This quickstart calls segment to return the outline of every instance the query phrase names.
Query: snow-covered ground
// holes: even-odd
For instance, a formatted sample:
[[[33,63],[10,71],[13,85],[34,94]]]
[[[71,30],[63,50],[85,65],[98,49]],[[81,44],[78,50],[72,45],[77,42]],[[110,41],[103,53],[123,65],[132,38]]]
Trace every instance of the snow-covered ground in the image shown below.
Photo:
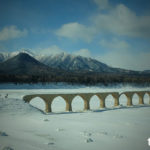
[[[28,104],[23,102],[22,97],[27,94],[42,93],[61,93],[90,92],[100,92],[115,91],[119,92],[137,90],[146,90],[150,91],[150,88],[135,88],[127,86],[125,87],[109,88],[94,86],[96,87],[77,86],[65,85],[61,85],[53,85],[40,89],[40,86],[31,86],[34,88],[27,89],[30,85],[21,86],[23,85],[15,86],[11,86],[15,89],[10,89],[10,85],[6,86],[7,85],[0,85],[0,150],[78,150],[127,150],[150,150],[147,139],[150,137],[150,118],[149,116],[150,112],[149,97],[146,93],[144,97],[145,106],[138,105],[138,97],[135,93],[133,97],[133,102],[134,106],[130,107],[126,107],[126,98],[123,94],[119,100],[122,106],[115,108],[113,106],[113,99],[110,94],[106,99],[106,109],[99,109],[99,99],[95,96],[92,97],[90,103],[91,111],[83,111],[83,100],[78,95],[72,102],[73,112],[65,112],[65,101],[60,97],[55,98],[52,104],[52,109],[53,113],[45,114],[39,109],[44,110],[44,102],[39,98],[35,98]]]

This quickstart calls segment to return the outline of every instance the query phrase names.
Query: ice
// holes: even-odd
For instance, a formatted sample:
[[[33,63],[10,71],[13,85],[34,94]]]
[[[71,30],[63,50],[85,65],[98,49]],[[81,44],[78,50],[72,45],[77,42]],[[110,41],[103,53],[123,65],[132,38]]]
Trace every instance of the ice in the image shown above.
[[[97,150],[101,149],[122,150],[146,150],[150,149],[147,140],[150,136],[150,120],[149,113],[150,115],[149,95],[145,93],[144,100],[145,105],[138,105],[138,98],[136,94],[133,97],[133,102],[134,106],[130,107],[126,106],[127,99],[123,94],[119,99],[121,107],[113,107],[114,99],[109,95],[106,100],[106,104],[107,108],[101,109],[99,107],[99,100],[97,96],[93,96],[90,102],[91,110],[87,111],[83,111],[83,101],[81,97],[75,97],[72,104],[73,110],[75,112],[65,112],[65,104],[63,98],[58,97],[53,101],[52,108],[53,113],[46,114],[41,111],[45,109],[45,104],[42,99],[36,98],[29,103],[31,104],[25,103],[22,99],[22,97],[27,94],[42,93],[61,93],[90,92],[100,92],[115,91],[119,92],[137,90],[150,90],[149,87],[142,88],[128,87],[108,87],[110,88],[94,86],[92,87],[80,86],[71,86],[60,84],[62,85],[54,85],[49,89],[24,89],[19,85],[20,89],[0,89],[0,150],[50,150],[48,149],[57,150],[92,150],[90,149]]]

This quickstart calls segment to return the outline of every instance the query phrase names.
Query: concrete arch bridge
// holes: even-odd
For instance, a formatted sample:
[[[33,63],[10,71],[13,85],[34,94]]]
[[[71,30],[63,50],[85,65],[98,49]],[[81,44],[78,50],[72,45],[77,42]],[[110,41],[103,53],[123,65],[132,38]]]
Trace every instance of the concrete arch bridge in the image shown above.
[[[114,99],[114,106],[119,106],[119,97],[124,94],[127,98],[127,106],[132,106],[132,101],[134,94],[137,94],[139,98],[139,104],[144,104],[144,95],[147,94],[149,95],[149,105],[150,103],[150,91],[127,91],[122,93],[116,92],[109,92],[91,93],[82,93],[58,94],[39,94],[27,95],[23,97],[23,99],[24,101],[29,103],[33,98],[40,97],[45,103],[45,111],[48,112],[52,112],[51,106],[54,99],[59,96],[63,98],[65,100],[66,104],[66,111],[72,111],[72,103],[73,99],[77,96],[79,96],[83,99],[84,103],[84,110],[89,110],[90,108],[90,103],[89,105],[92,96],[96,95],[99,98],[100,102],[100,108],[105,108],[105,100],[108,95],[112,95],[112,96]]]

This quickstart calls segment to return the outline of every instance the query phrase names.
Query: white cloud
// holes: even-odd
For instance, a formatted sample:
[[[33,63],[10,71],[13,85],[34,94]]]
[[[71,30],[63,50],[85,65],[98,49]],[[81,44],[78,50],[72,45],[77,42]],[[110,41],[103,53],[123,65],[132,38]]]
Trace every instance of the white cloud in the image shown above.
[[[117,39],[118,38],[112,38],[114,39],[107,41],[109,40],[102,39],[104,40],[101,40],[99,44],[104,47],[108,50],[122,50],[129,49],[130,45],[125,41]]]
[[[102,9],[107,9],[111,6],[110,5],[108,0],[94,0],[94,2],[98,5],[99,9],[104,10]]]
[[[56,55],[62,53],[70,54],[77,55],[85,57],[91,57],[91,55],[90,50],[86,49],[83,48],[83,49],[78,50],[71,53],[69,53],[65,50],[62,49],[56,45],[52,45],[52,46],[45,48],[35,49],[33,50],[35,54],[36,53],[38,52],[40,55],[49,55],[47,56],[52,55]]]
[[[134,47],[133,47],[126,42],[127,41],[122,41],[118,39],[114,39],[111,41],[103,40],[100,42],[102,46],[106,48],[110,49],[112,50],[107,51],[103,54],[97,57],[97,59],[111,66],[115,67],[128,69],[135,70],[149,70],[150,66],[150,62],[149,60],[150,56],[150,52],[142,51],[138,50],[138,53],[137,50],[134,50]]]
[[[92,40],[95,33],[95,32],[94,28],[88,27],[87,27],[84,25],[80,24],[76,22],[74,22],[72,23],[64,24],[62,27],[55,32],[56,34],[57,35],[63,37],[70,38],[76,40],[83,40],[87,42],[90,42]]]
[[[119,35],[133,37],[150,37],[150,16],[138,16],[131,10],[124,5],[122,4],[120,4],[118,5],[112,9],[111,9],[106,13],[100,13],[93,17],[93,22],[96,24],[94,25],[97,30],[97,32],[110,33],[112,33],[116,35]]]
[[[39,50],[41,54],[53,55],[58,54],[64,52],[64,50],[63,50],[57,46],[55,45],[53,45],[47,48],[44,48]]]
[[[99,60],[111,66],[121,68],[133,70],[149,70],[150,66],[150,62],[149,60],[150,56],[150,52],[146,52],[132,53],[132,52],[127,50],[127,51],[122,52],[118,51],[112,51],[103,55],[102,55],[96,58]]]
[[[29,33],[28,32],[26,29],[21,30],[19,29],[15,26],[7,26],[9,27],[4,27],[0,32],[0,39],[1,41],[13,39],[25,36]]]
[[[87,42],[91,42],[97,34],[98,35],[102,35],[106,33],[116,35],[122,36],[146,38],[150,38],[150,17],[149,15],[145,16],[144,15],[139,16],[133,11],[124,5],[123,4],[119,4],[114,7],[115,6],[110,6],[109,1],[107,0],[94,0],[95,2],[96,3],[104,9],[106,9],[106,11],[101,11],[94,15],[90,20],[91,26],[86,26],[77,22],[73,22],[62,25],[55,33],[57,36],[69,38],[75,40],[83,40]],[[106,8],[110,7],[109,8],[109,9]]]
[[[87,49],[81,49],[78,51],[76,51],[72,54],[77,55],[79,55],[85,57],[91,57],[91,54],[89,50]]]
[[[54,55],[62,53],[67,53],[67,52],[56,45],[53,45],[47,48],[42,48],[38,50],[40,53],[46,55],[44,54],[50,55]],[[76,51],[70,54],[77,55],[78,55],[86,57],[91,57],[91,54],[89,50],[87,49],[81,49],[77,51]]]

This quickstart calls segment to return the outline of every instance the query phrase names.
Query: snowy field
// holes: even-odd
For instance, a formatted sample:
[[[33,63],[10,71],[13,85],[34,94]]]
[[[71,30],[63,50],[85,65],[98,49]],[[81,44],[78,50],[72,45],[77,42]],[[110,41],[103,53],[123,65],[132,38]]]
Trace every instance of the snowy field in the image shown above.
[[[123,94],[119,100],[121,106],[115,108],[113,107],[114,101],[111,95],[107,96],[106,101],[106,109],[99,109],[99,97],[93,96],[90,101],[90,111],[83,111],[83,100],[80,96],[75,97],[72,104],[73,112],[65,112],[65,101],[60,97],[55,98],[52,104],[52,109],[53,113],[46,114],[41,111],[45,109],[45,103],[39,98],[34,98],[29,104],[23,102],[22,97],[27,94],[42,93],[62,93],[91,92],[106,92],[111,91],[115,92],[132,91],[140,91],[145,90],[150,91],[150,87],[144,88],[135,88],[127,86],[123,87],[122,86],[110,88],[94,86],[93,87],[83,86],[75,86],[60,84],[54,85],[16,85],[18,86],[10,85],[0,85],[0,150],[110,150],[150,150],[147,139],[150,137],[150,111],[149,98],[148,94],[145,94],[144,99],[144,105],[138,105],[138,97],[135,93],[133,97],[133,107],[126,107],[127,99]]]

